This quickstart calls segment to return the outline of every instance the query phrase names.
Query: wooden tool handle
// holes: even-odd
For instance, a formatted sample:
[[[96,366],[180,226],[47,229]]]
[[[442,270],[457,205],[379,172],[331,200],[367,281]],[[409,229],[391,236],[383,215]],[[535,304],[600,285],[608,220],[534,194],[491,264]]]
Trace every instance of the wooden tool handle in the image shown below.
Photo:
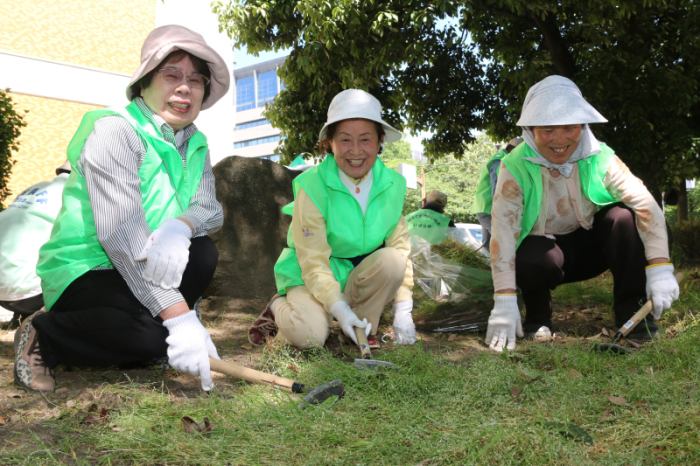
[[[653,308],[653,304],[651,300],[648,300],[619,330],[615,336],[615,340],[626,337],[636,326],[643,319],[651,312]],[[679,272],[674,275],[674,276],[679,284],[683,278],[683,273]]]
[[[279,377],[252,369],[215,359],[210,357],[210,370],[222,373],[245,380],[252,383],[261,384],[283,389],[290,392],[299,393],[298,387],[302,386],[293,380]]]
[[[363,359],[371,359],[371,353],[365,330],[364,328],[354,327],[355,333],[360,351]]]

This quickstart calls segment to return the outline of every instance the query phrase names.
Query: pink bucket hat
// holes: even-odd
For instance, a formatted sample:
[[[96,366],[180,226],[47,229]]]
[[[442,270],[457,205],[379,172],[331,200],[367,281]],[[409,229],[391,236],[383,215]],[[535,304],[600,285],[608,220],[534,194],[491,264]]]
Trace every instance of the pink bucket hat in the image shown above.
[[[150,32],[143,44],[141,54],[141,64],[132,77],[126,89],[127,99],[132,100],[134,96],[131,89],[134,84],[161,63],[169,53],[179,49],[190,53],[207,62],[211,71],[210,94],[202,105],[202,110],[208,109],[227,93],[230,85],[230,75],[227,65],[220,55],[206,43],[201,35],[185,27],[177,25],[165,25],[157,28]]]

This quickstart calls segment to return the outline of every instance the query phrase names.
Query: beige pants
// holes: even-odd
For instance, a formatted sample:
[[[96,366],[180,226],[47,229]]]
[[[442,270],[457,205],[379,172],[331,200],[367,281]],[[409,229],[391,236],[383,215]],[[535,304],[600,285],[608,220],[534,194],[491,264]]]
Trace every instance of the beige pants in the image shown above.
[[[384,306],[393,299],[404,279],[406,264],[406,258],[394,248],[382,248],[369,256],[358,265],[350,274],[343,292],[348,299],[348,303],[360,320],[366,318],[372,325],[371,333],[376,334],[378,324]],[[274,308],[275,320],[279,329],[277,338],[302,349],[323,346],[330,332],[333,316],[325,311],[323,304],[316,300],[304,285],[289,288],[286,297],[276,301]]]

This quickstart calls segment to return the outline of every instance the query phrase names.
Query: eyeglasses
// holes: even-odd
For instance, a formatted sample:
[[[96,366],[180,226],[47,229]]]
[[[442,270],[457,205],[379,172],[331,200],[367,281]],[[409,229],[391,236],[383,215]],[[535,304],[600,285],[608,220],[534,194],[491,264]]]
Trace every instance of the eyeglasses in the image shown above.
[[[165,81],[172,84],[179,83],[185,77],[182,71],[176,68],[167,67],[159,70],[159,73]],[[191,88],[198,89],[204,89],[211,81],[205,76],[199,73],[193,73],[193,74],[186,76],[186,81]]]

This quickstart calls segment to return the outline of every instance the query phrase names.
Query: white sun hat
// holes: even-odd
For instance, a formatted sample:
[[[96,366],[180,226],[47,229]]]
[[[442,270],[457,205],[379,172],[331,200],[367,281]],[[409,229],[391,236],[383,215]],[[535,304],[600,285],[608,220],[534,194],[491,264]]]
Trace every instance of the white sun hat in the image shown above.
[[[364,91],[357,89],[348,89],[337,94],[333,99],[329,107],[327,115],[327,120],[319,134],[319,142],[328,139],[326,135],[328,126],[339,121],[358,118],[370,120],[381,124],[385,132],[385,137],[384,142],[394,142],[402,139],[403,134],[391,126],[382,119],[381,114],[382,107],[379,101],[372,95]]]
[[[574,82],[567,78],[560,76],[555,75],[547,77],[530,88],[525,99],[521,116],[516,125],[523,127],[599,123],[604,123],[608,121],[592,106],[584,99],[581,92]]]

